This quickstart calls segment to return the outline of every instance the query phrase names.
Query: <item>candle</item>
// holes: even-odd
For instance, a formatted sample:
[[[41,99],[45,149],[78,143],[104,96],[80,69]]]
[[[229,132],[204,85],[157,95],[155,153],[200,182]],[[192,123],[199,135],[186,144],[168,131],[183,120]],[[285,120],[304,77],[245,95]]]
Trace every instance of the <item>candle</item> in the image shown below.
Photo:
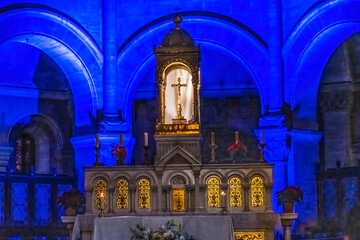
[[[146,146],[147,148],[148,144],[148,133],[145,132],[144,135],[144,146]]]
[[[123,136],[124,135],[120,134],[120,146],[123,146]]]
[[[99,139],[99,134],[97,133],[95,137],[96,139],[96,147],[99,147],[99,142],[100,144]]]
[[[235,131],[235,143],[239,143],[239,132],[237,131]]]
[[[105,196],[103,192],[101,192],[100,195],[100,210],[104,210],[105,208]]]
[[[211,145],[215,145],[215,132],[211,132]]]
[[[221,204],[220,202],[221,207],[225,208],[223,207],[225,207],[225,199],[226,193],[223,191],[221,191]]]
[[[261,140],[260,143],[263,144],[264,142],[264,133],[262,130],[260,133],[261,138],[260,136]]]

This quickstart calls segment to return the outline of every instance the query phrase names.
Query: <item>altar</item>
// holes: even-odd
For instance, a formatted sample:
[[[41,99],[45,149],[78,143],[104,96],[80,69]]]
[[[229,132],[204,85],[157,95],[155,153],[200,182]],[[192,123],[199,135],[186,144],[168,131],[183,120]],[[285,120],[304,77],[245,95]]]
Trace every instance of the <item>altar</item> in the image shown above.
[[[142,217],[138,216],[123,216],[100,218],[96,218],[94,221],[94,229],[93,240],[120,240],[131,239],[132,235],[130,231],[130,227],[134,227],[138,224],[155,230],[159,228],[159,226],[166,224],[167,221],[173,220],[176,225],[181,224],[183,227],[183,232],[193,236],[196,239],[218,240],[222,239],[230,240],[234,240],[234,235],[232,219],[230,216],[201,216],[192,215],[188,216],[146,216]]]

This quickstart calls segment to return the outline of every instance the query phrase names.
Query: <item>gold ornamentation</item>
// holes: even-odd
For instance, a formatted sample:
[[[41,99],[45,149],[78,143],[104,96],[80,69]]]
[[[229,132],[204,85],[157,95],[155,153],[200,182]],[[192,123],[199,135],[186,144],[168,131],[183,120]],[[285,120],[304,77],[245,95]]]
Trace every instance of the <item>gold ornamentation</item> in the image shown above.
[[[233,207],[240,207],[242,203],[241,198],[241,182],[240,178],[236,177],[232,177],[234,178],[231,178],[229,186],[230,190],[230,206]]]
[[[138,184],[138,204],[139,208],[150,208],[150,182],[146,179],[141,179]]]
[[[105,180],[101,179],[100,179],[96,181],[94,186],[95,192],[95,196],[94,194],[95,200],[95,208],[100,210],[100,194],[103,193],[105,197],[104,198],[104,208],[108,207],[107,206],[107,201],[108,197],[107,190],[107,184]]]
[[[128,194],[129,190],[128,183],[125,179],[119,179],[117,183],[117,208],[121,209],[128,208]]]
[[[235,232],[235,240],[265,240],[265,237],[264,232]]]
[[[172,192],[172,211],[179,212],[185,212],[185,189],[173,189]]]
[[[251,186],[251,190],[252,206],[255,207],[260,207],[264,205],[264,185],[263,180],[259,177],[254,177],[252,180]]]
[[[199,124],[157,124],[156,127],[156,134],[163,135],[175,135],[194,134],[199,134],[200,132],[199,128]]]
[[[220,207],[220,182],[218,178],[214,177],[213,177],[208,180],[208,206],[211,207]]]

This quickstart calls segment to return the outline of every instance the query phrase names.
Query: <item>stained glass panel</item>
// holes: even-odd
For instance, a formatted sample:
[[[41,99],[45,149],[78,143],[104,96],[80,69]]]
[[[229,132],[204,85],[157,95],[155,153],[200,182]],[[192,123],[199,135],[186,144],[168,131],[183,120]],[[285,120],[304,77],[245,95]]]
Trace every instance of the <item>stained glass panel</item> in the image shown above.
[[[105,197],[104,200],[104,206],[106,209],[107,205],[107,201],[108,197],[107,190],[107,182],[105,180],[101,179],[97,180],[94,187],[95,191],[94,197],[95,197],[94,201],[95,203],[95,207],[96,209],[100,209],[100,194],[103,193]]]
[[[4,183],[2,182],[0,182],[0,223],[1,225],[4,221]]]
[[[337,209],[338,203],[337,188],[337,184],[336,179],[327,179],[323,181],[323,195],[324,203],[323,202],[324,209],[324,218],[329,219],[333,219],[337,217],[338,213],[338,207]]]
[[[179,212],[184,212],[185,210],[185,189],[173,189],[172,194],[172,211]]]
[[[208,186],[208,206],[211,207],[220,207],[220,182],[218,178],[214,177],[213,177],[208,180],[207,188]]]
[[[264,187],[263,180],[259,177],[255,177],[252,179],[251,186],[251,190],[252,206],[255,207],[260,207],[264,205]]]
[[[141,179],[138,184],[138,202],[139,208],[150,208],[150,183],[149,181],[145,179]]]
[[[242,203],[241,200],[241,180],[237,177],[232,177],[229,183],[230,193],[230,206],[233,207],[240,207]]]
[[[121,209],[128,208],[128,194],[129,190],[128,183],[125,179],[119,179],[117,183],[117,208]]]
[[[265,240],[265,237],[264,232],[236,232],[235,235],[235,240]]]
[[[11,190],[12,194],[11,199],[11,218],[12,222],[17,223],[23,224],[27,223],[28,219],[28,185],[25,183],[12,183],[11,186]]]
[[[50,223],[51,219],[51,185],[49,184],[35,184],[35,223],[38,225],[47,225]]]

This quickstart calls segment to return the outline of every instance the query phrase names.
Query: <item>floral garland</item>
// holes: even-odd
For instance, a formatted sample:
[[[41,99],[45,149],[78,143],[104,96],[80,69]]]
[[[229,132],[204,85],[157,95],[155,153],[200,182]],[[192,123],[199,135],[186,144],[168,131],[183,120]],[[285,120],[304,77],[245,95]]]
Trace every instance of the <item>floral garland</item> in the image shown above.
[[[192,236],[190,234],[190,236],[186,233],[182,233],[183,228],[181,224],[178,225],[174,223],[173,219],[169,221],[164,225],[161,225],[158,230],[153,230],[148,227],[140,226],[138,223],[134,229],[130,227],[130,231],[134,234],[133,235],[130,240],[197,240]]]

